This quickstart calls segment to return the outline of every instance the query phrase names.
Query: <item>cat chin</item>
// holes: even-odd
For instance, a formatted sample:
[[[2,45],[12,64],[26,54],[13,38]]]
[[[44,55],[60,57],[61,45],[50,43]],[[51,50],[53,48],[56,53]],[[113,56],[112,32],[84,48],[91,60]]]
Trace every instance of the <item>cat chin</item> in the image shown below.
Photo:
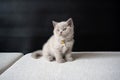
[[[62,33],[63,34],[59,34],[59,36],[64,37],[66,35]]]
[[[58,34],[58,36],[65,37],[67,35],[63,34]]]
[[[60,36],[65,37],[66,37],[70,34],[63,34]]]

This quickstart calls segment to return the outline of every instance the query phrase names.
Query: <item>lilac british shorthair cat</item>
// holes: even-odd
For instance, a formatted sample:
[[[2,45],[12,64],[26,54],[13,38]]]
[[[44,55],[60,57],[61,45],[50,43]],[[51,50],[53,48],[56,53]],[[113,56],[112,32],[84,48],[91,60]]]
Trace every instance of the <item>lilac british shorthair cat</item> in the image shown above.
[[[72,51],[72,50],[74,42],[74,26],[72,18],[70,18],[66,21],[58,22],[54,21],[52,22],[54,27],[53,34],[43,46],[42,51],[40,50],[33,52],[32,55],[33,58],[37,58],[42,55],[42,56],[46,58],[47,60],[52,61],[55,59],[58,63],[62,63],[66,61],[73,61],[72,54],[71,55]]]

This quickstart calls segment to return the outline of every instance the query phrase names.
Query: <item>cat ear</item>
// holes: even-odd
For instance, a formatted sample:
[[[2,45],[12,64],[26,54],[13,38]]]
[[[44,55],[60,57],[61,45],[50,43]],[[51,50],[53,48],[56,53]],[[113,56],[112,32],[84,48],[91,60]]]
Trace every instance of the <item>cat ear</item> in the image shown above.
[[[72,18],[70,18],[66,21],[68,25],[72,27],[73,26],[73,22]]]
[[[54,28],[58,22],[54,21],[52,21]]]

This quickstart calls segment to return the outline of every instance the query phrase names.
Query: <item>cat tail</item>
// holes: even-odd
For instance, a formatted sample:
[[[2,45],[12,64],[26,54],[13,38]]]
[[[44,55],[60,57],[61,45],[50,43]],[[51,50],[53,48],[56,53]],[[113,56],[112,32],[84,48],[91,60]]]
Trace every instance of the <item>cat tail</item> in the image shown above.
[[[41,57],[42,55],[42,51],[40,50],[36,50],[38,51],[32,52],[31,56],[33,57],[31,58],[37,59]]]

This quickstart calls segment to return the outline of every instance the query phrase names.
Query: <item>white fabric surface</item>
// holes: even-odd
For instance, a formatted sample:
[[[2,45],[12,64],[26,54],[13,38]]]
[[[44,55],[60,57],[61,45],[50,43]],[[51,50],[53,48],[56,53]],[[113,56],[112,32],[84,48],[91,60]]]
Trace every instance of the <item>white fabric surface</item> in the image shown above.
[[[20,59],[14,64],[6,71],[0,76],[0,80],[120,80],[120,52],[80,52],[76,53],[73,53],[73,56],[77,59],[72,62],[61,63],[53,62],[49,62],[42,57],[39,59],[35,59],[31,58],[31,54],[28,54],[24,56]]]
[[[21,57],[24,55],[21,53],[0,53],[0,74],[3,72],[9,67],[16,61]]]

